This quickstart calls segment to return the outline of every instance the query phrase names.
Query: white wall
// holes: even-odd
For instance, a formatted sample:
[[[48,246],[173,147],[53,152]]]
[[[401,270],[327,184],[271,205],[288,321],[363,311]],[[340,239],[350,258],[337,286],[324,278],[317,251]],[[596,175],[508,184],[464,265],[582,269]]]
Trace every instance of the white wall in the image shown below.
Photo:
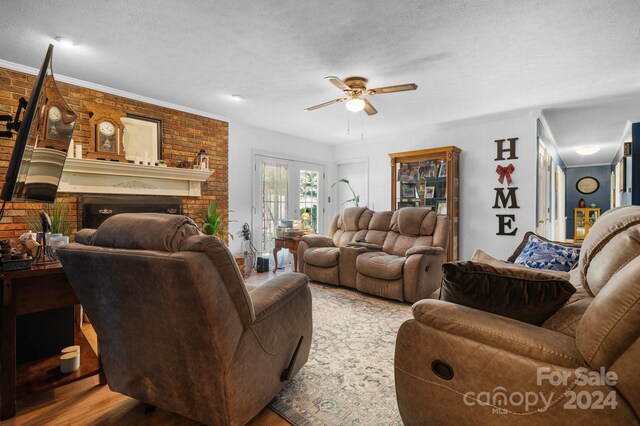
[[[335,162],[369,156],[369,207],[377,211],[391,209],[390,153],[443,146],[454,145],[462,149],[460,172],[461,192],[460,211],[460,259],[469,259],[477,247],[498,258],[506,259],[520,242],[524,233],[535,228],[536,150],[536,126],[537,112],[517,112],[481,119],[454,123],[430,128],[418,134],[403,135],[399,132],[397,138],[390,140],[379,140],[362,143],[335,145],[333,158]],[[494,188],[500,186],[495,169],[498,164],[505,165],[512,162],[516,169],[512,176],[514,180],[513,185],[518,187],[517,198],[520,209],[493,209],[495,194]],[[495,140],[518,137],[517,148],[518,160],[500,162],[494,161],[496,154]],[[497,236],[498,224],[496,213],[516,215],[515,225],[518,229],[516,236]]]
[[[333,147],[329,145],[310,141],[291,136],[230,121],[229,126],[229,199],[230,219],[237,221],[230,223],[229,229],[234,238],[230,243],[231,252],[236,252],[240,251],[240,238],[236,237],[245,222],[252,225],[251,213],[253,206],[253,157],[256,152],[273,154],[282,158],[312,162],[325,165],[325,171],[326,175],[324,193],[326,198],[330,185],[334,180],[335,169],[332,163],[333,153]],[[330,213],[325,213],[323,224],[325,228],[320,231],[325,234],[328,225],[327,218],[333,217]]]

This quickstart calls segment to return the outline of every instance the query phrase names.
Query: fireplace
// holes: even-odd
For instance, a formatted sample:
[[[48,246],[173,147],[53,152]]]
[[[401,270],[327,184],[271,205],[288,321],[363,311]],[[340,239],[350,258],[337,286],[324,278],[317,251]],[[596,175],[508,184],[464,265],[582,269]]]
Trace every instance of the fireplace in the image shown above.
[[[111,196],[83,196],[80,200],[80,209],[81,215],[78,229],[89,228],[97,228],[103,221],[112,216],[121,213],[151,213],[182,214],[182,206],[180,197],[157,196],[116,195]]]

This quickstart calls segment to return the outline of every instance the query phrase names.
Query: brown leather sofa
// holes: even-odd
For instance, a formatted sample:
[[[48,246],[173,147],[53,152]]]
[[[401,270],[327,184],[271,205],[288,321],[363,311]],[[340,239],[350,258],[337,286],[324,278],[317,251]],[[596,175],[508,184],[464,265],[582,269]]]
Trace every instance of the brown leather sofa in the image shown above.
[[[640,206],[631,206],[611,210],[599,218],[583,243],[577,268],[570,273],[570,280],[578,289],[570,301],[539,327],[482,311],[438,300],[423,300],[413,306],[414,319],[405,322],[398,332],[395,357],[395,376],[398,405],[404,423],[408,425],[431,424],[536,425],[559,424],[629,425],[639,423],[640,405],[640,256]]]
[[[232,255],[221,240],[212,236],[200,235],[195,223],[185,216],[154,214],[121,214],[108,219],[96,230],[81,230],[76,237],[76,242],[59,248],[57,252],[72,286],[96,330],[104,372],[110,389],[209,425],[238,425],[246,423],[263,409],[307,361],[312,337],[311,295],[306,275],[295,273],[282,275],[248,292]]]
[[[439,288],[442,277],[442,265],[445,260],[448,241],[448,220],[446,216],[439,216],[429,208],[409,207],[393,212],[388,211],[374,212],[365,207],[352,207],[335,216],[330,226],[329,236],[313,235],[304,236],[298,247],[298,270],[316,281],[355,288],[363,292],[401,301],[413,302],[428,297]]]

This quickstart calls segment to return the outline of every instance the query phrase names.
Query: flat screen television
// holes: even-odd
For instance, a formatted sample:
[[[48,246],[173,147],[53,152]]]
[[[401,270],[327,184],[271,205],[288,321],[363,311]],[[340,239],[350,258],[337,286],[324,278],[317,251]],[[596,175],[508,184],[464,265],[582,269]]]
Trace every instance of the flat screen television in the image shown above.
[[[53,45],[49,45],[45,58],[35,82],[25,108],[23,119],[20,125],[0,197],[4,201],[27,201],[52,203],[55,199],[77,117],[76,113],[67,104],[56,86],[52,70],[52,61]],[[19,118],[19,112],[16,116],[16,123]]]

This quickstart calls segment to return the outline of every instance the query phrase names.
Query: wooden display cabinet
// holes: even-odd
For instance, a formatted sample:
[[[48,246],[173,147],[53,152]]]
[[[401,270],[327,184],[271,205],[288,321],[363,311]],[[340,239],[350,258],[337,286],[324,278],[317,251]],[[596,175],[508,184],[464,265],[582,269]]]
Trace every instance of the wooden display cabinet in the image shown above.
[[[461,150],[454,146],[403,152],[389,154],[391,161],[391,205],[392,210],[410,206],[423,207],[430,207],[439,214],[448,216],[450,223],[449,238],[448,261],[458,260],[459,256],[459,211],[460,207],[459,198],[459,169],[460,165],[459,158]]]
[[[600,208],[574,208],[574,241],[581,241],[585,239],[591,228],[595,222],[600,216]]]

